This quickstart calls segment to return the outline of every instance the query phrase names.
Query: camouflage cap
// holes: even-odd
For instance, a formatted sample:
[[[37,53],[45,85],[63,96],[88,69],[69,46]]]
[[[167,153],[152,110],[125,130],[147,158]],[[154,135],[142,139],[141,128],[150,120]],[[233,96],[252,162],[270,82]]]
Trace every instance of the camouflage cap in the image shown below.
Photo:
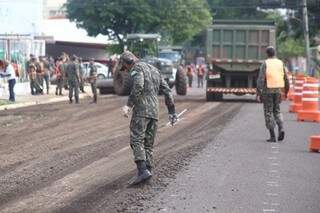
[[[128,51],[125,51],[121,54],[119,62],[120,70],[123,71],[124,69],[124,64],[131,64],[133,62],[137,61],[138,59],[132,52]]]
[[[120,61],[126,62],[133,61],[137,61],[138,59],[132,52],[128,51],[124,51],[121,55],[120,57]]]

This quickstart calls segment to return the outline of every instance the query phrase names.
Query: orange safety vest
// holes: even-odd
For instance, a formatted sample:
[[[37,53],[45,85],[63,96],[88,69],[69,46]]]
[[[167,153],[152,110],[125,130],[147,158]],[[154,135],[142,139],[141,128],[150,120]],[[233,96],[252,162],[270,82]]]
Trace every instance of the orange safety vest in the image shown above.
[[[270,59],[268,59],[265,61],[266,67],[266,76],[267,88],[282,88],[285,86],[284,77],[284,66],[282,61],[278,59],[274,58]]]

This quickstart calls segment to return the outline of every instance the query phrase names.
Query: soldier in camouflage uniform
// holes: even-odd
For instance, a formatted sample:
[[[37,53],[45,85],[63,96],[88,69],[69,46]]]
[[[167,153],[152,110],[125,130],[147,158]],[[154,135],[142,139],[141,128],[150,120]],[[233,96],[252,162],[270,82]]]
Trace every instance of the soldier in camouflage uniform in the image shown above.
[[[80,83],[79,87],[81,92],[84,93],[85,93],[84,88],[84,81],[85,83],[84,74],[84,69],[83,65],[82,58],[79,58],[79,71],[80,79]]]
[[[69,100],[70,104],[74,101],[72,100],[73,96],[73,93],[74,91],[75,101],[78,105],[79,101],[79,83],[80,79],[79,72],[79,66],[76,61],[77,60],[76,56],[72,56],[72,57],[71,61],[67,64],[66,69],[66,76],[69,88]]]
[[[96,84],[97,76],[97,68],[94,64],[94,59],[92,59],[90,60],[89,69],[90,70],[89,75],[90,83],[93,96],[93,102],[91,103],[97,103],[97,88]]]
[[[171,91],[166,81],[162,77],[158,69],[149,64],[139,61],[131,52],[127,51],[121,55],[120,62],[121,70],[129,71],[130,76],[132,83],[132,88],[131,93],[128,99],[127,105],[123,107],[124,116],[128,117],[128,113],[133,109],[130,127],[130,144],[133,151],[134,159],[135,163],[137,164],[138,174],[130,184],[134,185],[143,182],[152,176],[151,171],[153,167],[153,146],[157,130],[158,114],[158,97],[159,92],[163,93],[165,97],[165,102],[167,106],[169,114],[169,118],[171,122],[175,122],[177,118],[175,111],[175,107]]]
[[[283,141],[285,134],[283,122],[283,117],[280,110],[281,96],[281,89],[285,88],[285,95],[286,97],[289,90],[289,83],[285,68],[282,61],[281,61],[275,57],[275,49],[271,46],[266,49],[266,53],[269,58],[261,65],[259,75],[257,81],[257,97],[260,102],[263,102],[265,122],[270,134],[270,139],[266,140],[269,142],[276,142],[275,129],[276,123],[278,127],[278,141]]]

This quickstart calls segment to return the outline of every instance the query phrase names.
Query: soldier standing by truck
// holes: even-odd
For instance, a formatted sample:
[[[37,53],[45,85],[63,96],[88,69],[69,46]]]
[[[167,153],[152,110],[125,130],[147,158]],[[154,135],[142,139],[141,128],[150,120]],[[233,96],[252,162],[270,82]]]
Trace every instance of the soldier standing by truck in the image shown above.
[[[76,61],[77,60],[76,56],[72,56],[71,60],[66,66],[66,73],[65,73],[67,80],[69,88],[69,103],[72,104],[73,102],[73,93],[74,93],[76,105],[77,104],[79,103],[79,83],[80,79],[79,74],[79,66]]]
[[[170,122],[173,124],[177,119],[172,93],[166,81],[162,78],[159,70],[151,65],[140,61],[138,59],[133,53],[126,51],[120,56],[120,70],[128,71],[130,76],[131,76],[132,86],[131,92],[126,105],[122,109],[125,117],[128,117],[129,112],[133,109],[130,127],[130,144],[133,151],[134,159],[137,166],[138,174],[130,183],[132,186],[143,182],[152,177],[151,171],[153,167],[153,146],[157,130],[158,114],[158,97],[159,91],[164,94],[166,104],[168,109]]]
[[[91,103],[97,103],[97,88],[96,84],[97,76],[97,68],[94,64],[94,59],[92,59],[90,60],[89,69],[90,71],[89,76],[91,88],[93,96],[93,102]]]
[[[286,97],[289,90],[289,83],[288,79],[283,62],[275,57],[275,51],[274,47],[270,46],[266,48],[266,52],[268,59],[261,65],[259,75],[257,81],[257,97],[258,101],[263,102],[264,113],[266,126],[270,134],[270,138],[266,141],[271,142],[276,142],[276,137],[274,128],[277,123],[278,129],[278,141],[282,141],[285,136],[283,121],[283,117],[280,110],[281,96],[281,89],[285,87],[285,95]]]

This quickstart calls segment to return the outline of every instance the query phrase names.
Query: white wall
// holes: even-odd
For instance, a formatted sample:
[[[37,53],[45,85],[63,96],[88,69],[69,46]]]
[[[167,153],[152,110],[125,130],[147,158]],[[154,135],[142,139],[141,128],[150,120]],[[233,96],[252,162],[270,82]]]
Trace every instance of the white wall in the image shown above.
[[[1,30],[0,34],[23,34],[40,35],[40,27],[43,16],[43,0],[0,0],[0,10]]]

